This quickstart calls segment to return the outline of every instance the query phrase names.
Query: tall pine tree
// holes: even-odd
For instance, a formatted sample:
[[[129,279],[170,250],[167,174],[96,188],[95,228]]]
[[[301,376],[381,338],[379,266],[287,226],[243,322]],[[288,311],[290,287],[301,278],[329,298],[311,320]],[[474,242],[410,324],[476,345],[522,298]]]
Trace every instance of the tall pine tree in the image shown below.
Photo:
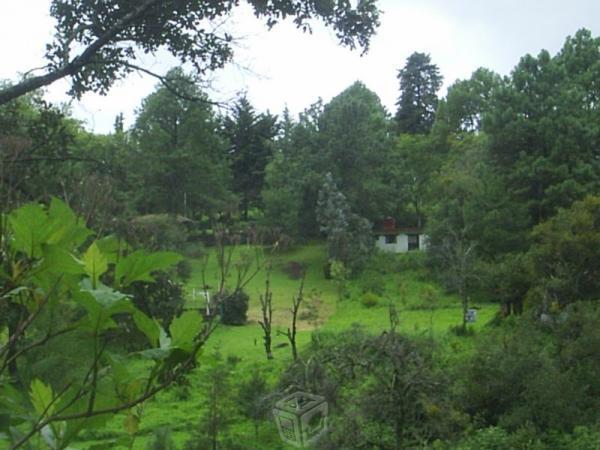
[[[431,62],[430,55],[416,52],[407,58],[406,65],[399,71],[398,76],[400,83],[400,95],[396,104],[398,108],[396,115],[396,120],[399,133],[426,134],[430,131],[434,122],[438,101],[437,93],[442,84],[443,78],[439,72],[439,68]]]
[[[234,181],[233,186],[235,192],[239,194],[241,201],[241,210],[243,218],[247,220],[249,207],[257,206],[261,199],[260,195],[264,184],[265,170],[273,155],[273,140],[277,133],[276,117],[269,114],[257,114],[253,107],[244,95],[234,104],[233,113],[224,120],[224,131],[230,143],[229,153]]]

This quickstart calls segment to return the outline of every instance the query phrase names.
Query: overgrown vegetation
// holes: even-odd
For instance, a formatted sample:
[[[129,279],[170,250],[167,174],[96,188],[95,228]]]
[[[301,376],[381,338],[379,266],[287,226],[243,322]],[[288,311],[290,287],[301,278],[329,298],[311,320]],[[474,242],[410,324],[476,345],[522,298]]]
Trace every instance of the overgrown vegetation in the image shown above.
[[[438,97],[443,75],[428,53],[412,53],[398,73],[399,95],[396,114],[388,113],[375,93],[357,81],[327,103],[317,101],[296,118],[286,111],[281,118],[258,110],[242,95],[228,113],[216,111],[197,77],[231,60],[231,37],[203,24],[229,15],[238,2],[102,2],[52,0],[51,16],[57,19],[55,38],[47,47],[45,74],[0,87],[0,447],[21,448],[277,449],[283,447],[269,413],[275,402],[294,389],[322,395],[328,401],[330,428],[316,446],[323,449],[596,449],[600,438],[600,214],[599,39],[580,29],[554,57],[547,52],[523,57],[509,76],[502,77],[484,68],[451,85],[445,98]],[[89,91],[103,92],[135,68],[137,51],[153,52],[165,45],[184,62],[193,62],[195,74],[172,68],[143,101],[129,130],[117,116],[112,134],[89,133],[62,107],[48,103],[36,89],[69,77],[75,97]],[[366,48],[379,20],[375,0],[358,2],[285,1],[249,3],[269,26],[288,15],[303,29],[311,18],[322,19],[345,45]],[[373,234],[387,217],[422,240],[427,250],[395,255],[375,250]]]

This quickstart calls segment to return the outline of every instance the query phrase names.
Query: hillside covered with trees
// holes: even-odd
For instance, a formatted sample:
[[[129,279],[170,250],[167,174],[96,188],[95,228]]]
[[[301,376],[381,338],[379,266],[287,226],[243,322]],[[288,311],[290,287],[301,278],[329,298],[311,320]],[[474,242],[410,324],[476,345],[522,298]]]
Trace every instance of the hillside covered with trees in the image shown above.
[[[46,73],[0,83],[0,449],[100,449],[104,448],[201,449],[283,449],[270,410],[292,387],[324,397],[329,405],[328,430],[314,446],[323,449],[600,449],[600,39],[584,28],[567,38],[557,54],[524,55],[507,77],[482,67],[441,94],[443,75],[430,54],[416,52],[398,63],[396,110],[388,110],[374,91],[358,80],[327,102],[317,99],[298,115],[258,110],[244,94],[228,105],[216,104],[202,86],[203,77],[233,58],[232,37],[202,24],[223,18],[239,5],[237,1],[52,1],[51,15],[57,20],[56,38],[48,44]],[[73,97],[89,91],[104,92],[134,70],[150,71],[135,58],[138,51],[149,53],[165,47],[184,64],[159,76],[154,90],[141,101],[131,128],[117,115],[111,134],[90,133],[64,105],[47,102],[42,88],[62,78],[71,80]],[[332,29],[342,45],[366,50],[380,22],[376,2],[251,1],[254,12],[269,27],[288,16],[303,31],[313,19]],[[392,256],[375,248],[374,233],[387,220],[427,235],[427,250]],[[471,311],[480,311],[476,324],[466,319]]]

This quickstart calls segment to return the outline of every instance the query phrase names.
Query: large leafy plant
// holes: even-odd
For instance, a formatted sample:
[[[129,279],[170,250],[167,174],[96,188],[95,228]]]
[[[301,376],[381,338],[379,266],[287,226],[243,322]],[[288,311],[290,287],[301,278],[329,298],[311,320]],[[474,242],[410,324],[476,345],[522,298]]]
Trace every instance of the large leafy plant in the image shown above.
[[[0,447],[19,448],[39,439],[52,449],[65,449],[82,430],[102,426],[105,420],[118,413],[126,413],[125,426],[132,440],[140,421],[135,408],[188,373],[196,364],[197,355],[213,328],[211,321],[204,321],[198,312],[187,312],[172,321],[168,330],[139,310],[123,291],[135,281],[152,281],[154,271],[168,269],[182,259],[177,253],[132,251],[112,236],[94,240],[93,234],[65,203],[54,198],[48,207],[31,202],[1,217],[0,250]],[[129,316],[133,325],[148,339],[148,349],[134,353],[127,353],[110,342],[123,314]]]

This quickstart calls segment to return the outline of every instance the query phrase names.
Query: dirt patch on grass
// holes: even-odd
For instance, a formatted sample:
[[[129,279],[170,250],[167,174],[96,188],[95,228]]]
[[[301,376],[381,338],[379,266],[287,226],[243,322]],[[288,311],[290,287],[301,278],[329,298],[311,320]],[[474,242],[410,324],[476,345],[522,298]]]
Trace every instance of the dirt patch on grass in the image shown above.
[[[282,271],[291,279],[296,280],[301,278],[304,273],[306,269],[306,265],[303,263],[295,261],[289,261],[282,267]]]

